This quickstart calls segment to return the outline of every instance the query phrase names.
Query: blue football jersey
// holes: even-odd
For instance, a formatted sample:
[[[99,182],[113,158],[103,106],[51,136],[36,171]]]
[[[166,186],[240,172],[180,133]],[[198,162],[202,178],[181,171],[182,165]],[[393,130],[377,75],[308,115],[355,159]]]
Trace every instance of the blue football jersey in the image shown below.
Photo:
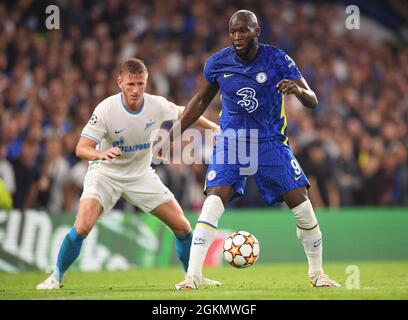
[[[273,140],[280,143],[287,143],[286,129],[287,125],[284,106],[284,96],[277,91],[276,84],[283,79],[293,80],[303,77],[294,62],[284,51],[266,44],[259,44],[256,57],[248,63],[244,63],[237,58],[233,46],[228,47],[212,55],[207,61],[204,68],[204,78],[211,83],[218,83],[221,95],[222,109],[220,117],[220,126],[223,131],[230,129],[237,130],[244,129],[248,138],[250,129],[257,129],[260,142],[264,139]]]

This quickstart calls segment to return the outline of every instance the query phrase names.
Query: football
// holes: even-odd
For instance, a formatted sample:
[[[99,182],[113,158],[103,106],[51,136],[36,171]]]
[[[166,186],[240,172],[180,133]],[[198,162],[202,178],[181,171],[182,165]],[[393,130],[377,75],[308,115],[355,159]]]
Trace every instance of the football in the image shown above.
[[[232,266],[238,268],[245,268],[253,265],[257,260],[259,256],[260,252],[260,248],[259,243],[256,237],[250,233],[246,231],[238,231],[229,235],[224,242],[223,249],[223,256],[226,262],[227,262]]]

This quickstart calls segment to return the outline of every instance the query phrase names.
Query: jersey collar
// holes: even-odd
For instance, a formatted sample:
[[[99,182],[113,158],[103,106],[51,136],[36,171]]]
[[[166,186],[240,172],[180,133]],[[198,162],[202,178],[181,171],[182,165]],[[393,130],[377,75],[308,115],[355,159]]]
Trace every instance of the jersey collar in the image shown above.
[[[255,56],[251,61],[245,62],[239,59],[236,54],[234,48],[233,51],[233,57],[236,63],[238,63],[242,65],[249,65],[253,63],[258,59],[261,54],[262,47],[258,42],[258,45],[257,52]],[[232,47],[233,49],[233,46]]]
[[[120,96],[121,104],[125,111],[132,115],[137,115],[141,113],[143,111],[144,107],[144,97],[143,95],[141,107],[140,110],[139,110],[135,112],[130,111],[126,106],[123,100],[123,95],[121,91],[119,94]]]

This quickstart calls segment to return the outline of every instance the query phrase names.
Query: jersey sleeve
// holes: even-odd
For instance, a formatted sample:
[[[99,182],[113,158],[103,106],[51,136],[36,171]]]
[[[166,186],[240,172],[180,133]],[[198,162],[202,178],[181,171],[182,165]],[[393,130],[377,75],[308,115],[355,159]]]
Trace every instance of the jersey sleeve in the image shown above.
[[[107,129],[106,125],[105,116],[103,105],[98,105],[95,109],[90,119],[86,125],[83,129],[81,133],[81,136],[83,136],[92,140],[99,144],[101,140],[105,135],[107,133]]]
[[[212,57],[210,57],[206,62],[204,66],[203,75],[207,82],[211,83],[211,84],[215,83],[216,79],[215,81],[214,65]]]
[[[282,50],[279,50],[277,57],[277,61],[276,65],[278,66],[278,71],[279,73],[282,77],[282,79],[294,80],[303,77],[299,70],[298,69],[293,59]]]
[[[162,116],[163,122],[168,121],[173,121],[178,120],[179,116],[179,108],[173,103],[162,97],[161,106],[162,104]]]

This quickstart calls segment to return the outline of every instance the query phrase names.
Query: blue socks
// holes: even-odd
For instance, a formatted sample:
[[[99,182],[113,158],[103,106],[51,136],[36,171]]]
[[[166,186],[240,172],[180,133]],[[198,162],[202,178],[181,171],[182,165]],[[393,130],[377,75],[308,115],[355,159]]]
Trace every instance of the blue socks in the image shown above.
[[[176,237],[176,254],[179,259],[182,263],[184,272],[187,272],[190,254],[190,250],[192,238],[192,231],[187,234],[179,237]]]
[[[60,248],[56,265],[53,275],[57,280],[62,281],[64,274],[71,264],[76,260],[79,255],[82,246],[82,242],[87,237],[77,233],[75,228],[73,226],[65,237]],[[176,238],[176,254],[179,259],[182,263],[184,272],[187,272],[189,260],[191,243],[192,239],[192,231],[187,234]]]
[[[55,271],[54,269],[53,275],[57,280],[62,281],[64,274],[69,267],[76,259],[79,255],[83,240],[87,237],[77,233],[75,228],[73,226],[65,237],[60,248],[57,261]]]

